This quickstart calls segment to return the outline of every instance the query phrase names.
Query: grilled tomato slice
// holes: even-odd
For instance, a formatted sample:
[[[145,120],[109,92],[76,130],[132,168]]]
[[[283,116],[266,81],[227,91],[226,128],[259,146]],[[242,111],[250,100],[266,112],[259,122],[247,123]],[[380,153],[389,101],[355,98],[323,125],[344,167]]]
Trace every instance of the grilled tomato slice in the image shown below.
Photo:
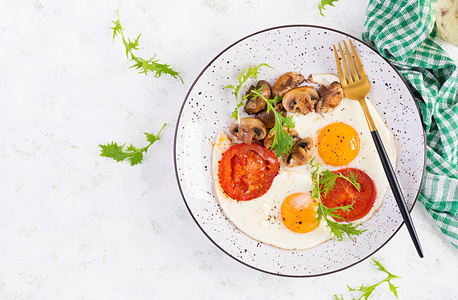
[[[271,151],[255,143],[249,144],[242,143],[231,147],[222,155],[219,168],[219,178],[224,191],[233,199],[245,201],[260,197],[266,193],[272,184],[273,180],[277,174],[278,170],[278,161],[275,155]]]
[[[365,216],[371,209],[374,203],[376,196],[376,189],[373,181],[364,171],[354,168],[346,168],[332,172],[337,174],[341,174],[347,177],[350,177],[350,172],[356,177],[356,181],[360,184],[360,191],[357,190],[355,186],[348,181],[340,177],[336,179],[333,189],[331,189],[325,197],[323,192],[321,198],[322,203],[327,207],[332,208],[349,205],[353,203],[353,208],[348,211],[338,210],[337,213],[343,219],[338,219],[335,221],[352,221],[357,220]]]

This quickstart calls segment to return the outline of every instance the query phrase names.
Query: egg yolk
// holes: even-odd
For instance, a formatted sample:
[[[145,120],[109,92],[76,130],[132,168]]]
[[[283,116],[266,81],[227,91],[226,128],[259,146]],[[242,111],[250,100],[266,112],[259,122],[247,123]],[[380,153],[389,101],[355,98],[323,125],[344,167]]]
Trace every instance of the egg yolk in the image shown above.
[[[319,133],[317,146],[319,155],[327,165],[340,166],[346,165],[356,158],[359,152],[360,146],[360,139],[356,130],[352,127],[344,123],[333,123],[324,127]]]
[[[302,193],[296,193],[288,196],[283,202],[281,208],[281,212],[282,220],[285,226],[293,232],[302,233],[310,232],[311,231],[318,227],[319,223],[317,219],[318,202],[309,195]]]

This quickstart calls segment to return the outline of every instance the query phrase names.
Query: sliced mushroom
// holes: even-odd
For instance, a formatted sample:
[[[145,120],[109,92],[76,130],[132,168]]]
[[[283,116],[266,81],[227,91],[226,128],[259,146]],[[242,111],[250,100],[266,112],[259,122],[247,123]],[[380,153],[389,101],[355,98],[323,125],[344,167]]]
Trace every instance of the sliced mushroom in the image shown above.
[[[313,140],[311,137],[307,137],[307,138],[299,140],[294,144],[290,153],[287,157],[284,158],[284,162],[287,167],[295,167],[303,165],[309,162],[313,156],[314,146]]]
[[[267,129],[270,129],[274,127],[275,123],[275,116],[274,112],[271,111],[267,112],[267,108],[265,108],[265,109],[259,112],[255,117],[263,122]],[[281,113],[283,117],[286,117],[286,112],[282,104],[280,103],[279,103],[274,106],[274,108],[276,111]]]
[[[318,92],[312,87],[308,86],[303,86],[305,87],[296,88],[286,93],[283,98],[282,103],[286,111],[294,113],[301,112],[305,115],[314,110],[315,105],[319,98]]]
[[[264,146],[265,148],[270,150],[273,140],[275,136],[275,130],[271,130],[267,135],[264,141]],[[287,126],[283,126],[283,130],[293,137],[294,140],[298,139],[298,132],[293,128],[288,128]]]
[[[339,105],[343,98],[344,94],[340,83],[336,82],[332,82],[321,95],[321,99],[316,103],[315,110],[318,113],[327,113],[333,111],[335,107]]]
[[[273,97],[278,96],[283,97],[283,95],[289,91],[295,88],[304,82],[305,80],[304,76],[296,72],[288,72],[279,77],[276,81],[272,87],[272,95]]]
[[[239,141],[249,144],[251,144],[252,140],[260,140],[265,137],[267,132],[263,122],[255,118],[241,118],[240,123],[236,121],[231,125],[229,130],[232,135],[236,136]]]
[[[267,104],[266,105],[266,101],[263,98],[259,97],[255,97],[251,95],[248,94],[252,93],[251,92],[254,88],[254,86],[251,86],[245,95],[249,95],[248,97],[244,109],[248,114],[255,114],[259,112],[265,108]],[[271,87],[268,82],[264,80],[261,80],[257,83],[256,88],[257,90],[261,89],[260,94],[267,99],[271,99]]]
[[[254,114],[260,111],[265,108],[266,104],[266,102],[260,97],[255,97],[250,93],[256,88],[252,85],[248,90],[245,95],[247,95],[246,103],[244,109],[244,111],[248,113],[249,114]]]
[[[320,98],[322,98],[324,94],[325,94],[327,90],[326,86],[322,85],[319,85],[321,86],[317,89],[318,95],[319,93]]]
[[[265,80],[261,80],[257,83],[256,88],[258,90],[262,88],[261,92],[260,92],[262,96],[263,96],[268,99],[272,98],[271,97],[271,88],[270,84],[266,81]]]
[[[251,112],[249,111],[256,110],[257,103],[256,102],[258,101],[253,100],[253,96],[251,94],[252,90],[256,89],[255,88],[252,84],[246,92],[245,95],[247,97],[246,99],[246,103],[244,109],[247,113],[251,114]]]

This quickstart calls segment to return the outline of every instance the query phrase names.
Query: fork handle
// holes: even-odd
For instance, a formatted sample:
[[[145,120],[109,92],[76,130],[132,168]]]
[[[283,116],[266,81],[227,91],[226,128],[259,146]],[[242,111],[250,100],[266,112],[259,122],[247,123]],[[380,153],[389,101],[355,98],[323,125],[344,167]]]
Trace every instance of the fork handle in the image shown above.
[[[400,211],[409,233],[417,251],[419,256],[423,259],[423,252],[415,229],[412,221],[403,195],[396,176],[381,139],[377,129],[371,131],[371,134],[380,158],[386,175]]]

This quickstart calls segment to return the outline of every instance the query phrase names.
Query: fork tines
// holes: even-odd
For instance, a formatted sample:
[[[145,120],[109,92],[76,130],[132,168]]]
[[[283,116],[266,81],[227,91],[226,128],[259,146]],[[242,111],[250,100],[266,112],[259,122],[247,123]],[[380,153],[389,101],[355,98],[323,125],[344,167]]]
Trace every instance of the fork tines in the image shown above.
[[[352,50],[352,55],[350,52],[345,41],[343,41],[344,46],[347,54],[347,58],[346,57],[340,43],[338,43],[340,53],[345,70],[345,74],[343,73],[339,57],[335,45],[333,45],[335,55],[336,63],[339,75],[340,80],[342,85],[346,85],[348,83],[355,82],[364,78],[365,77],[367,78],[362,65],[356,52],[353,45],[351,40],[349,40],[350,45]],[[350,71],[347,64],[347,59],[350,66],[351,72]]]

